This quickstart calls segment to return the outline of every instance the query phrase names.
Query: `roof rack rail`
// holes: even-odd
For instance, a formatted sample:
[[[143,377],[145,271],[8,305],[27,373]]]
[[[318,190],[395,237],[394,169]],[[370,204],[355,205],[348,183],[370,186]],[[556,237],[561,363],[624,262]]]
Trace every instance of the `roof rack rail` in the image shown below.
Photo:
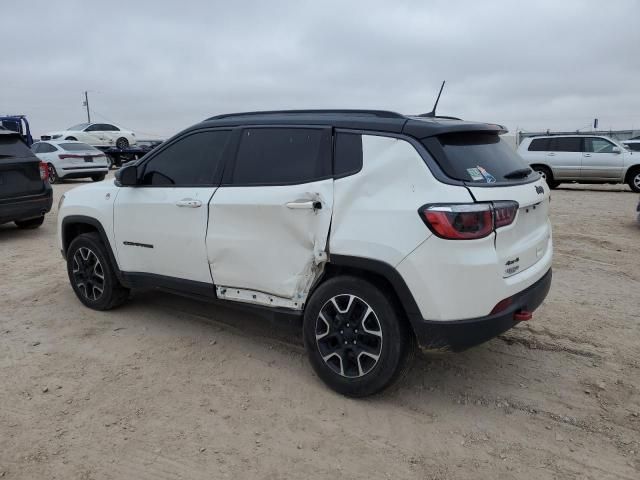
[[[270,115],[293,115],[316,114],[330,114],[361,115],[372,116],[384,118],[406,118],[405,116],[396,112],[381,110],[351,109],[315,109],[310,110],[290,110],[258,111],[224,114],[211,117],[206,120],[215,120],[242,117]]]

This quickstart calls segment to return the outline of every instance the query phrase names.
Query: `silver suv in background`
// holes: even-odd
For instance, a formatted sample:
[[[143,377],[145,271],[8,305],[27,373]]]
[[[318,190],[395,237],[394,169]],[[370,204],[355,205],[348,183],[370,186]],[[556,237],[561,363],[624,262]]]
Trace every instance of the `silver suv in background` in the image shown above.
[[[556,188],[561,182],[594,183],[627,183],[633,191],[640,192],[640,152],[632,152],[608,137],[600,136],[574,135],[562,136],[544,136],[532,137],[524,139],[518,148],[518,152],[532,168],[541,174],[546,180],[550,188]]]

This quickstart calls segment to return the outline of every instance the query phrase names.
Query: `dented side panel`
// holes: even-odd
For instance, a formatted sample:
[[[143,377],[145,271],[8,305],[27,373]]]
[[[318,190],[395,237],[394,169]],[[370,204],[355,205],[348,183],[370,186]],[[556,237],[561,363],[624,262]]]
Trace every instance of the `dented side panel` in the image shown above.
[[[207,253],[213,279],[216,286],[266,293],[298,303],[305,301],[308,291],[326,259],[326,249],[333,205],[333,178],[300,185],[268,186],[220,187],[212,199],[209,208],[209,222],[207,234]],[[256,299],[270,297],[257,295]],[[242,297],[233,299],[243,301]]]
[[[432,234],[418,215],[418,208],[427,203],[452,203],[473,201],[465,187],[442,184],[435,179],[415,147],[407,140],[378,135],[363,135],[363,169],[358,173],[335,181],[335,203],[330,242],[330,254],[349,255],[377,259],[395,267],[410,253]]]

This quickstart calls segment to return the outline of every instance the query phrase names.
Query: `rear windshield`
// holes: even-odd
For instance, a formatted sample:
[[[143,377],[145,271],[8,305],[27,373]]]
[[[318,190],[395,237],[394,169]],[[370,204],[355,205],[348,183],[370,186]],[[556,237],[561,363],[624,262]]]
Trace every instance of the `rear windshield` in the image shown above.
[[[0,159],[4,157],[31,157],[33,154],[24,142],[16,135],[6,135],[0,134]]]
[[[498,135],[481,132],[466,132],[440,135],[435,141],[427,139],[424,143],[428,150],[432,152],[440,166],[450,178],[471,183],[518,183],[527,179],[532,171],[524,161],[509,144]],[[434,146],[439,152],[434,152]]]
[[[63,143],[59,145],[63,149],[67,151],[91,151],[96,150],[95,148],[87,144],[81,143]]]

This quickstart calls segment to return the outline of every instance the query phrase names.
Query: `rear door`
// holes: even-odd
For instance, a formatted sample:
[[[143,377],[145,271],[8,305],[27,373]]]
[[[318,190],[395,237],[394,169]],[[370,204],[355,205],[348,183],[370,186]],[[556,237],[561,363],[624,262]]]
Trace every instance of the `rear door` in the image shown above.
[[[614,152],[615,144],[605,138],[597,137],[586,137],[584,140],[584,150],[582,164],[582,178],[586,180],[610,180],[619,181],[622,179],[622,175],[624,164],[624,156],[621,151]]]
[[[15,197],[24,196],[41,193],[44,189],[44,183],[40,175],[39,160],[33,153],[22,139],[20,135],[16,133],[6,133],[0,132],[0,200]]]
[[[296,308],[300,307],[318,271],[318,266],[326,257],[326,245],[333,205],[333,183],[331,163],[332,133],[330,128],[308,127],[255,127],[240,129],[237,156],[225,175],[223,183],[211,201],[207,237],[207,250],[213,278],[220,297],[230,299]]]
[[[114,206],[114,231],[119,267],[124,271],[158,275],[162,277],[212,284],[207,257],[205,239],[208,217],[208,204],[220,182],[223,160],[230,135],[230,130],[206,130],[188,134],[172,141],[139,166],[139,185],[132,187],[120,187]]]
[[[549,151],[545,153],[547,154],[548,164],[552,166],[555,179],[565,179],[569,180],[574,179],[579,179],[581,175],[582,157],[582,138],[576,136],[572,137],[551,137],[549,140]]]
[[[511,224],[497,229],[495,246],[498,257],[504,268],[503,276],[507,277],[518,273],[532,266],[545,256],[550,246],[551,226],[548,216],[549,206],[549,191],[545,181],[541,178],[531,181],[537,174],[529,169],[522,159],[515,151],[496,135],[479,133],[458,133],[438,136],[439,144],[442,150],[438,151],[433,141],[427,142],[426,146],[436,153],[435,157],[449,177],[463,181],[477,202],[517,201],[518,205],[517,217]]]

